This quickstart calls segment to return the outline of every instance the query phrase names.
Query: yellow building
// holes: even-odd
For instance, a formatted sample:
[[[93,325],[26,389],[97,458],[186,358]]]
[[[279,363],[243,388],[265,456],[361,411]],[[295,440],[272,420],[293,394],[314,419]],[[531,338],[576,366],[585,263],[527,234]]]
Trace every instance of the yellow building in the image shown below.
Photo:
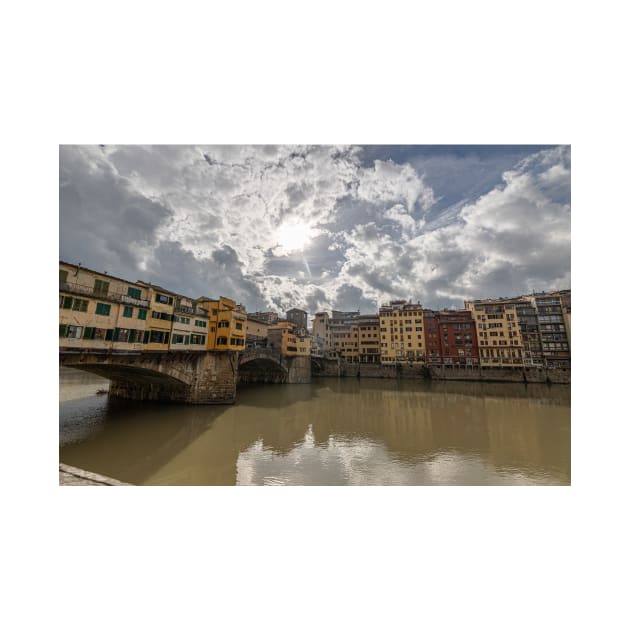
[[[247,330],[247,315],[243,306],[228,298],[222,296],[218,299],[203,297],[198,298],[197,304],[209,313],[207,350],[223,350],[241,351],[244,349]]]
[[[381,362],[385,364],[391,364],[407,362],[423,365],[426,359],[426,347],[423,320],[423,310],[421,304],[408,303],[402,299],[383,306],[379,310],[380,337],[381,353]]]
[[[147,289],[150,302],[150,312],[147,320],[145,340],[143,350],[148,351],[164,351],[169,349],[175,302],[177,295],[157,285],[142,282],[138,282],[139,285]]]
[[[481,367],[522,367],[524,363],[524,351],[517,310],[517,306],[523,302],[518,298],[466,301],[465,309],[470,310],[476,327],[479,346]]]
[[[149,299],[149,292],[146,286],[72,264],[59,261],[59,305],[60,311],[59,326],[60,348],[69,349],[87,348],[109,350],[142,350],[150,304]]]
[[[294,356],[309,356],[311,348],[310,345],[310,339],[306,334],[304,329],[298,329],[294,323],[284,320],[280,320],[275,324],[270,326],[268,330],[268,347],[280,351],[283,355]]]

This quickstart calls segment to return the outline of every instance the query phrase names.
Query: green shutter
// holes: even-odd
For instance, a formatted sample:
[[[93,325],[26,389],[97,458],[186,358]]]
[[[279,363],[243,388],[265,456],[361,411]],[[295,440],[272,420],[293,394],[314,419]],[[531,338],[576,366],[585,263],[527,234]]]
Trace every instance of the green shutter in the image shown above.
[[[60,324],[59,327],[59,337],[66,337],[67,333],[67,325],[63,324]]]
[[[107,329],[105,339],[109,341],[111,341],[112,340],[113,330],[111,329]]]
[[[125,306],[124,309],[123,313],[123,317],[129,318],[133,316],[133,308],[130,306]]]
[[[72,308],[73,298],[69,296],[65,296],[64,298],[63,307],[65,309],[70,309]]]
[[[120,332],[120,328],[115,328],[114,330],[113,337],[113,341],[118,341]]]
[[[146,320],[147,314],[147,310],[145,309],[139,309],[138,314],[138,319],[142,320]]]
[[[149,331],[145,331],[144,333],[143,340],[142,344],[147,344],[149,340],[149,335],[150,335]]]

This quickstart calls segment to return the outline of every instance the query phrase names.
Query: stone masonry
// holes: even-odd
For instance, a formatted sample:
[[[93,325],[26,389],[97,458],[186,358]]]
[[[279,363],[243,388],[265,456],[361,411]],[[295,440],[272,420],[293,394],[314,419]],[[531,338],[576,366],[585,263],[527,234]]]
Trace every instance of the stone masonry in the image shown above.
[[[138,400],[155,400],[184,402],[194,404],[233,403],[235,399],[238,368],[238,354],[233,352],[204,352],[150,352],[136,353],[88,352],[60,354],[60,364],[94,373],[111,380],[110,396]]]

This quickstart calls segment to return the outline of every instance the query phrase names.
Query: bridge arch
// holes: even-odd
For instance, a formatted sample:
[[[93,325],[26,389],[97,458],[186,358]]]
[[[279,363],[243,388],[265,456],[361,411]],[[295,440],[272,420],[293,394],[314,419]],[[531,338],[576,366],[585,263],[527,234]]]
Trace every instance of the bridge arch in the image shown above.
[[[274,357],[262,356],[245,357],[239,362],[238,379],[239,383],[287,383],[288,369],[280,360]]]

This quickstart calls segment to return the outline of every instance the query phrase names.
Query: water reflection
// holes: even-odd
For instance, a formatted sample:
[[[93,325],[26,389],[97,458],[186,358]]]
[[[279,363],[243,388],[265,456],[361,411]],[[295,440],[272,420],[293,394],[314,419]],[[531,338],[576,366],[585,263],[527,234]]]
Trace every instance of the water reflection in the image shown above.
[[[235,406],[205,407],[107,401],[107,397],[92,397],[60,404],[61,461],[138,484],[306,484],[570,484],[570,389],[564,386],[470,383],[417,383],[402,381],[321,378],[308,385],[240,387]]]

